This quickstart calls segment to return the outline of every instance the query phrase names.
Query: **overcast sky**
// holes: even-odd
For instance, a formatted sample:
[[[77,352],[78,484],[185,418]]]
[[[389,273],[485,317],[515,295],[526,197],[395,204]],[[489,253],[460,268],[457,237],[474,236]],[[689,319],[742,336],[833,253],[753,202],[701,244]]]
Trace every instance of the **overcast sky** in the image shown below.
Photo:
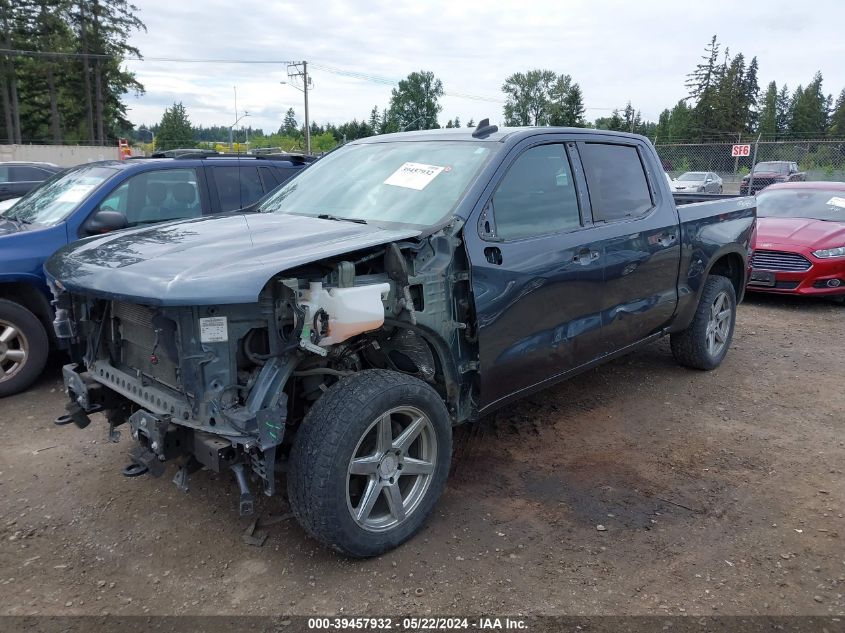
[[[306,60],[312,64],[314,88],[310,96],[311,119],[321,123],[367,118],[373,105],[387,106],[392,87],[377,78],[397,80],[416,70],[432,70],[445,86],[441,124],[457,115],[464,122],[488,117],[495,123],[502,118],[502,81],[513,72],[542,67],[571,75],[581,86],[590,121],[629,101],[650,120],[685,96],[684,77],[694,68],[714,32],[723,46],[759,59],[761,88],[772,80],[794,86],[808,83],[817,69],[823,71],[825,92],[837,95],[845,85],[845,41],[841,34],[845,8],[843,0],[783,1],[719,0],[697,3],[665,0],[492,2],[424,0],[367,0],[288,2],[273,0],[136,0],[148,32],[134,36],[132,41],[147,58],[204,58],[256,60]],[[293,106],[301,123],[303,115],[302,93],[278,82],[287,78],[285,64],[229,64],[185,63],[149,60],[129,63],[146,89],[145,96],[127,96],[130,120],[137,124],[158,122],[166,106],[182,100],[194,125],[230,125],[235,119],[234,85],[239,113],[250,112],[248,123],[267,132],[278,130],[284,111]],[[356,79],[327,70],[372,74],[377,80]]]

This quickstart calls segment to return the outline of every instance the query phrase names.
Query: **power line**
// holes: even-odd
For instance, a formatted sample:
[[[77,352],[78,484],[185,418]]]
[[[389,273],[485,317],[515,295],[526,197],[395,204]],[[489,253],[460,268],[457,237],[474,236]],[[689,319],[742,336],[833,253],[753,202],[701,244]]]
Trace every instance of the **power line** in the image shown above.
[[[165,57],[119,56],[108,54],[93,53],[38,51],[18,49],[10,49],[0,48],[0,54],[17,56],[80,59],[118,59],[122,61],[148,61],[182,63],[253,64],[277,64],[282,65],[292,63],[288,60],[241,59],[189,58]]]
[[[118,56],[109,54],[49,51],[36,51],[32,50],[0,48],[0,55],[6,55],[28,57],[79,59],[118,59],[122,61],[137,61],[179,63],[198,63],[262,65],[285,65],[297,63],[291,60],[271,59],[247,59],[201,58]],[[312,68],[333,74],[389,86],[397,86],[400,80],[380,75],[352,70],[343,69],[329,65],[311,62]],[[507,100],[499,97],[456,91],[443,91],[444,96],[491,103],[506,104]],[[584,110],[603,111],[612,111],[619,108],[585,106]]]

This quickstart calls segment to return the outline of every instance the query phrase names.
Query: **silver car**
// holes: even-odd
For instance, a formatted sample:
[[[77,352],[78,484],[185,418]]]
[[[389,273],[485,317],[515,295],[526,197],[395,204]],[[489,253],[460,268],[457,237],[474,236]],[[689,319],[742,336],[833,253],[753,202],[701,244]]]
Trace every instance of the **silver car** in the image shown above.
[[[673,192],[694,193],[722,193],[723,189],[723,180],[714,172],[693,171],[684,173],[672,181],[671,186]]]

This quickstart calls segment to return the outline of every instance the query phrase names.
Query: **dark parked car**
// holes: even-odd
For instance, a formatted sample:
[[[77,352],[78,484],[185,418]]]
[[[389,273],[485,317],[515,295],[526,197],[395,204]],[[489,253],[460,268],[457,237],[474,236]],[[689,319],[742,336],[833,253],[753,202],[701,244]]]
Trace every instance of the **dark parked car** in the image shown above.
[[[299,171],[303,165],[303,160],[213,157],[111,161],[89,163],[64,171],[31,192],[0,215],[0,398],[28,388],[42,371],[51,345],[49,337],[53,315],[50,305],[50,294],[43,276],[43,262],[60,247],[78,239],[114,230],[241,209],[253,203]]]
[[[752,195],[774,183],[806,181],[806,174],[799,171],[797,163],[786,161],[768,161],[759,163],[753,168],[752,173],[743,177],[740,184],[740,195]],[[753,184],[750,182],[753,174]]]
[[[0,201],[20,197],[37,187],[62,169],[58,166],[50,163],[40,162],[0,162]]]
[[[45,264],[57,299],[56,332],[72,344],[78,363],[64,367],[69,412],[56,421],[87,426],[90,412],[104,410],[112,429],[126,422],[138,443],[125,474],[163,474],[166,460],[181,460],[177,480],[184,488],[189,473],[203,465],[215,471],[233,470],[240,487],[242,514],[253,510],[248,474],[261,480],[266,496],[276,493],[276,471],[286,469],[289,500],[297,519],[316,539],[351,556],[373,556],[401,544],[420,528],[445,486],[451,455],[451,426],[480,417],[509,402],[670,334],[672,352],[680,364],[709,371],[722,363],[732,339],[736,307],[745,290],[755,209],[752,198],[721,199],[677,208],[652,145],[643,136],[567,128],[498,129],[483,121],[476,130],[443,130],[380,136],[355,141],[333,152],[269,196],[252,215],[233,214],[130,231],[68,246]]]

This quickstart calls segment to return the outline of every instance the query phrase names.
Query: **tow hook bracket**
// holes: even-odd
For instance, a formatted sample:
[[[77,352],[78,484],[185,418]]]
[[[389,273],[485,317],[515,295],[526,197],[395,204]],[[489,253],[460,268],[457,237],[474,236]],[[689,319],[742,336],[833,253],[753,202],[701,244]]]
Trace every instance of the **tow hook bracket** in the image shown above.
[[[119,443],[121,435],[120,431],[115,430],[115,425],[113,421],[109,422],[108,436],[108,440],[113,443]]]
[[[133,462],[123,468],[122,472],[123,476],[129,478],[133,478],[147,473],[149,468],[145,465]]]
[[[173,479],[173,482],[180,491],[187,493],[189,489],[188,484],[190,475],[200,469],[202,466],[193,456],[189,456],[185,462],[181,465]]]
[[[71,402],[66,405],[66,410],[68,411],[68,415],[59,417],[56,422],[65,418],[65,417],[69,417],[70,419],[78,428],[83,429],[89,425],[91,421],[86,412],[77,402]],[[68,422],[62,422],[65,424]]]
[[[150,475],[157,478],[163,474],[165,469],[165,465],[154,452],[142,446],[137,446],[131,450],[129,454],[133,462],[138,465],[146,468]]]
[[[254,501],[246,477],[243,464],[238,463],[232,466],[231,468],[236,478],[240,490],[239,509],[240,516],[248,516],[253,514],[254,508]]]

